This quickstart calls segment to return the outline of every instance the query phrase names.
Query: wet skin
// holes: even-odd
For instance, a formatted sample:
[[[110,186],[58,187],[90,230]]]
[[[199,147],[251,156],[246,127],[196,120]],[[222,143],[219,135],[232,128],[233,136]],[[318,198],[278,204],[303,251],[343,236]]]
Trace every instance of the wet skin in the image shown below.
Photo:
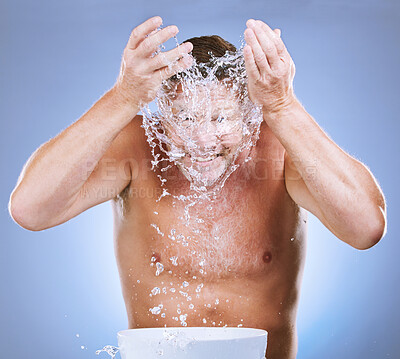
[[[286,190],[284,179],[284,149],[265,122],[261,126],[261,135],[251,154],[252,160],[243,164],[230,177],[210,209],[207,201],[193,208],[191,215],[206,219],[200,227],[203,237],[196,238],[178,217],[183,216],[184,204],[168,196],[156,202],[163,191],[157,173],[150,170],[152,157],[144,131],[140,126],[142,120],[138,115],[123,131],[134,139],[130,164],[131,182],[113,202],[115,250],[130,328],[180,326],[179,315],[176,310],[179,303],[182,314],[188,314],[186,321],[188,326],[242,326],[265,329],[269,332],[267,353],[269,359],[280,358],[294,358],[297,346],[296,317],[301,278],[305,256],[306,224],[306,212],[293,202]],[[168,191],[173,194],[189,194],[189,182],[175,165],[165,173]],[[187,247],[168,237],[172,228],[178,233],[191,236]],[[151,313],[149,309],[161,304],[166,318]],[[167,294],[149,295],[154,287],[165,288]],[[164,271],[157,277],[155,262],[164,264]],[[157,232],[152,223],[157,224],[164,237]],[[177,266],[169,259],[174,256],[178,257]],[[203,287],[198,294],[195,289],[202,283]],[[183,281],[190,282],[188,287],[181,286]],[[190,302],[179,290],[191,297]],[[200,266],[201,258],[205,258],[204,266]],[[188,308],[190,303],[194,305],[193,309]]]

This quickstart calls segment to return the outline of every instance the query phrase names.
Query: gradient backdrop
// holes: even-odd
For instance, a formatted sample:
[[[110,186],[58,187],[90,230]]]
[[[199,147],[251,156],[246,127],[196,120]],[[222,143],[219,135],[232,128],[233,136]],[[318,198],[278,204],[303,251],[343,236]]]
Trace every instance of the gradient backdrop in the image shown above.
[[[388,204],[388,234],[377,246],[367,251],[357,251],[338,240],[314,218],[310,215],[308,252],[298,317],[299,347],[298,359],[400,358],[399,265],[399,160],[400,4],[399,0],[291,0],[171,1],[82,0],[54,1],[2,0],[0,6],[1,172],[0,311],[0,358],[31,359],[62,359],[95,358],[95,350],[107,344],[116,344],[116,332],[127,327],[127,321],[113,254],[111,209],[109,203],[98,206],[65,224],[43,232],[29,232],[17,226],[8,215],[7,201],[23,165],[34,150],[77,119],[112,85],[118,73],[121,55],[132,28],[153,15],[162,15],[165,25],[176,24],[180,29],[178,41],[194,36],[218,34],[239,47],[246,21],[250,17],[262,19],[272,27],[282,28],[282,36],[296,64],[295,92],[308,111],[340,146],[370,167],[384,190]]]

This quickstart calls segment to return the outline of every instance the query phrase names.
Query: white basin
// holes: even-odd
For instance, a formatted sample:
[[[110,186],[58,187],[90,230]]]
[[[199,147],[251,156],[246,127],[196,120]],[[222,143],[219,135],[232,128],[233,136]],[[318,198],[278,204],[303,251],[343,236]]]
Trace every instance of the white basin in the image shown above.
[[[267,332],[263,330],[250,328],[210,327],[177,327],[175,328],[153,328],[131,329],[118,332],[118,343],[122,359],[188,359],[264,359],[267,345]]]

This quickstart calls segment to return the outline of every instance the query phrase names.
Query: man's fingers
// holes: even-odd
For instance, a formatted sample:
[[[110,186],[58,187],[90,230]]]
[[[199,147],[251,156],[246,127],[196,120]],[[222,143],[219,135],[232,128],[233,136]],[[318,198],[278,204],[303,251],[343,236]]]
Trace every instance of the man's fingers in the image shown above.
[[[127,48],[134,50],[139,45],[141,41],[143,41],[146,35],[147,35],[158,28],[162,24],[162,20],[160,16],[155,16],[151,18],[150,18],[143,23],[133,29],[131,33],[130,37],[128,41]]]
[[[245,45],[243,49],[244,56],[245,60],[245,64],[247,75],[254,78],[255,80],[259,79],[260,74],[255,61],[251,47],[249,45]]]
[[[174,36],[179,32],[178,28],[174,25],[170,25],[160,30],[143,40],[139,46],[141,53],[142,57],[147,57],[154,53],[159,46]]]
[[[171,63],[179,59],[185,55],[192,51],[193,47],[192,43],[187,42],[180,45],[173,49],[166,52],[161,52],[156,56],[151,59],[150,67],[149,67],[152,71],[160,69],[167,66]]]
[[[245,23],[250,27],[254,27],[255,25],[256,24],[262,28],[274,44],[279,58],[284,58],[285,62],[289,62],[290,60],[290,56],[282,39],[281,38],[281,30],[279,29],[272,30],[266,23],[260,20],[256,20],[250,19]]]
[[[262,28],[267,34],[267,35],[271,37],[271,39],[276,39],[276,33],[264,22],[260,20],[253,20],[256,24]]]
[[[173,63],[170,63],[170,65],[156,71],[159,75],[162,80],[165,80],[179,72],[189,68],[193,63],[193,58],[189,55],[184,55],[181,59]]]
[[[277,50],[278,55],[281,57],[287,57],[288,53],[286,47],[281,38],[281,30],[279,29],[272,30],[267,24],[260,20],[256,22],[260,23],[264,30],[269,34],[275,45]]]
[[[260,72],[260,73],[265,72],[270,73],[271,71],[269,64],[268,64],[266,56],[258,41],[257,37],[252,29],[247,28],[244,33],[246,42],[251,47],[253,54],[255,62]]]
[[[246,24],[250,27],[252,27],[251,24],[257,24],[262,27],[263,31],[264,30],[274,43],[277,49],[279,55],[281,56],[282,54],[286,49],[286,48],[281,38],[281,30],[279,29],[272,30],[270,26],[269,26],[264,22],[260,20],[257,20],[249,19]]]
[[[280,61],[276,47],[274,41],[268,33],[262,26],[260,22],[256,22],[253,26],[253,31],[254,31],[262,49],[266,56],[268,62],[272,70],[274,70],[280,65]]]
[[[290,62],[290,60],[291,58],[283,41],[281,38],[281,29],[278,28],[273,30],[279,37],[279,38],[276,43],[276,46],[279,57],[284,59],[284,61]]]

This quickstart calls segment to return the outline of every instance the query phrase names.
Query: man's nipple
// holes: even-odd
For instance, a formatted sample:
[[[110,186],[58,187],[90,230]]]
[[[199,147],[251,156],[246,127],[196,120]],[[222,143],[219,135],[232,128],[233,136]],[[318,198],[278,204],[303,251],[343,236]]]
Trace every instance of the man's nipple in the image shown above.
[[[267,263],[271,262],[272,258],[272,256],[271,252],[267,251],[265,251],[262,258],[263,258],[263,262],[266,263]]]

